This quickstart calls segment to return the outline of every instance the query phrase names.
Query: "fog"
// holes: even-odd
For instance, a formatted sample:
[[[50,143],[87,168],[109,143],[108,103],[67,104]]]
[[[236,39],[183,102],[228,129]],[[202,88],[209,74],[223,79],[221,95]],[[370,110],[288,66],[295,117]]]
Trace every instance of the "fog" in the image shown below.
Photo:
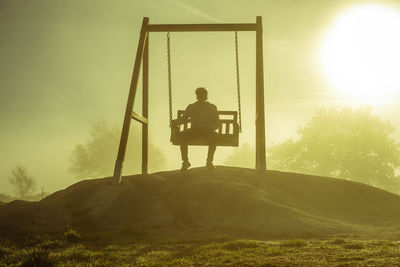
[[[264,38],[264,59],[267,141],[267,145],[281,142],[290,137],[296,137],[297,128],[307,122],[318,108],[336,108],[361,105],[356,101],[348,99],[338,94],[322,73],[318,54],[321,39],[338,14],[350,6],[359,5],[363,1],[323,1],[300,0],[220,1],[204,0],[192,1],[176,0],[120,1],[76,0],[62,1],[46,0],[28,1],[0,0],[0,135],[0,193],[12,194],[8,179],[17,163],[26,166],[29,172],[48,193],[61,189],[78,181],[68,172],[69,159],[75,146],[87,142],[92,123],[103,119],[110,125],[121,127],[127,98],[140,27],[144,16],[150,17],[150,23],[254,23],[257,16],[263,16]],[[233,33],[171,33],[173,98],[174,116],[177,109],[183,109],[194,100],[194,89],[202,85],[209,90],[209,100],[221,110],[237,110]],[[179,148],[169,144],[166,33],[150,33],[150,95],[149,128],[151,141],[167,154],[167,170],[180,168]],[[240,137],[240,142],[254,144],[255,98],[255,33],[239,33],[240,65],[242,96],[243,132]],[[399,110],[394,102],[389,105],[372,105],[374,113],[400,127]],[[200,166],[205,163],[206,148],[188,148],[193,166]],[[217,148],[215,164],[222,165],[232,148]],[[134,110],[140,113],[140,86]],[[388,5],[399,8],[397,1],[384,1]]]

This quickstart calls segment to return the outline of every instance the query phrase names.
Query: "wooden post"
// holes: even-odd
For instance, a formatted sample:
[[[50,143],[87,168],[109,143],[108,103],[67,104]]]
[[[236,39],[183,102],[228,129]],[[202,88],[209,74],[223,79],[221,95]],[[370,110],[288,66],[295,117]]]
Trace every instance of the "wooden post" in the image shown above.
[[[262,17],[257,15],[256,22],[257,26],[256,35],[256,169],[258,173],[262,175],[266,173],[266,164],[265,131],[265,121],[264,98],[264,81],[263,58],[263,40]]]
[[[149,77],[149,36],[148,36],[145,43],[143,58],[143,74],[142,79],[143,85],[142,108],[142,113],[143,117],[148,118],[148,99]],[[142,174],[147,174],[148,172],[148,123],[142,123]]]
[[[144,48],[146,41],[148,33],[146,28],[149,20],[146,16],[143,20],[140,35],[132,76],[129,94],[128,97],[125,114],[121,136],[117,158],[115,165],[114,171],[113,182],[115,184],[119,184],[121,180],[123,166],[128,138],[130,127],[134,102],[136,94],[138,81],[140,72],[141,63],[144,51]]]

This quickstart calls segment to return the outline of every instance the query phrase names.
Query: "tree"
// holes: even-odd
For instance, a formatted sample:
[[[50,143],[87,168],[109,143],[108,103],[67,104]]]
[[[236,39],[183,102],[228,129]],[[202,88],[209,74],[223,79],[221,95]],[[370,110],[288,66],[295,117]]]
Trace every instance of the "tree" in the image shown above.
[[[228,155],[224,162],[225,165],[235,166],[239,167],[252,168],[255,166],[255,149],[247,143],[243,143],[240,147],[236,148],[235,149],[232,154]]]
[[[78,144],[72,152],[70,160],[69,172],[79,179],[88,178],[103,177],[112,175],[117,154],[119,145],[121,130],[117,127],[109,127],[105,121],[101,120],[92,124],[89,140],[84,144]],[[141,149],[139,149],[141,140],[137,133],[136,129],[131,129],[126,154],[124,171],[130,173],[138,172],[141,168]],[[166,161],[163,152],[150,141],[149,144],[149,168],[150,171],[164,168]],[[133,136],[132,132],[136,132]]]
[[[344,178],[369,184],[394,192],[400,192],[400,180],[395,174],[400,165],[400,154],[399,145],[392,137],[395,128],[388,122],[382,120],[377,116],[371,115],[371,108],[366,107],[356,110],[349,109],[335,110],[320,110],[306,126],[298,129],[299,140],[295,141],[291,139],[272,147],[268,151],[268,168],[311,174]]]
[[[19,165],[12,169],[12,175],[9,179],[10,184],[12,185],[16,195],[23,199],[29,195],[34,192],[36,185],[35,181],[33,177],[28,175],[27,170],[27,169]]]

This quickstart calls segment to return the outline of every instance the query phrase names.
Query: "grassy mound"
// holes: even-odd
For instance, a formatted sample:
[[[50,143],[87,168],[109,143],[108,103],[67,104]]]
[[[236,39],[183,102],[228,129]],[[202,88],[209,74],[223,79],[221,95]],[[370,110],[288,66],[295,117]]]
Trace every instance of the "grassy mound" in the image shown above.
[[[145,176],[139,175],[125,177],[121,185],[111,185],[111,178],[82,181],[55,193],[38,202],[14,201],[0,207],[0,234],[31,232],[61,232],[69,225],[85,231],[100,231],[120,229],[130,229],[134,231],[152,231],[176,233],[184,229],[192,231],[204,231],[232,235],[243,238],[269,238],[316,237],[347,232],[363,232],[374,231],[378,228],[393,228],[400,225],[400,197],[396,195],[363,184],[337,179],[271,171],[264,177],[259,177],[250,169],[227,167],[217,167],[212,173],[203,168],[192,169],[183,174],[177,171],[161,172]]]

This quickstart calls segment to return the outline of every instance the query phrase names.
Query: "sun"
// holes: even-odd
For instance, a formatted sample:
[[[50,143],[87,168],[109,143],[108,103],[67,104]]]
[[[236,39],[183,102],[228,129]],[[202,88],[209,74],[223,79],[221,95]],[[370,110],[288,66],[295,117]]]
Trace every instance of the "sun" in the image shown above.
[[[386,101],[400,95],[400,12],[393,8],[387,6],[370,4],[351,8],[340,15],[326,34],[322,40],[320,58],[323,71],[333,88],[339,93],[356,101],[364,101],[370,104],[375,104],[379,102]]]

